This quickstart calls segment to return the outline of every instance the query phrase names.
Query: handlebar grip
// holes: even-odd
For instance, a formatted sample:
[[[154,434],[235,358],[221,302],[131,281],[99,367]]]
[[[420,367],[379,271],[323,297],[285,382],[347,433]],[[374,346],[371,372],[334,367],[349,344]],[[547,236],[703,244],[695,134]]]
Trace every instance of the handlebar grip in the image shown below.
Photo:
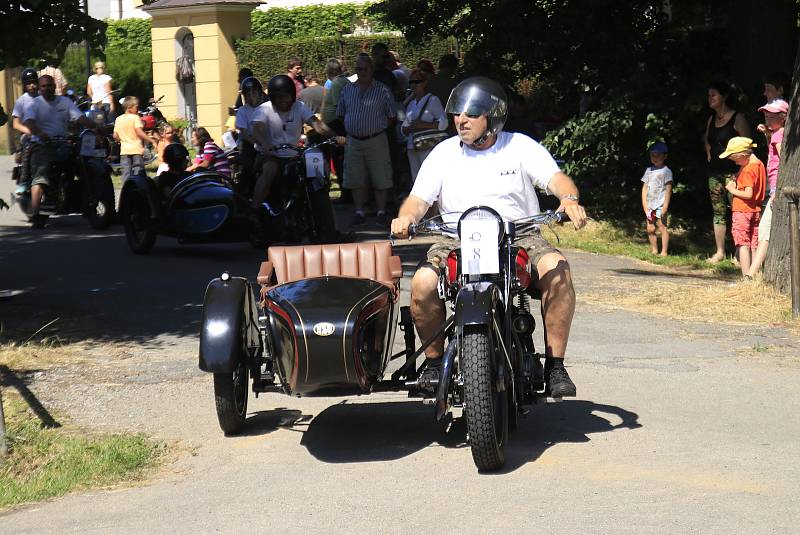
[[[556,212],[555,214],[555,218],[558,223],[564,223],[569,221],[570,220],[566,212]]]

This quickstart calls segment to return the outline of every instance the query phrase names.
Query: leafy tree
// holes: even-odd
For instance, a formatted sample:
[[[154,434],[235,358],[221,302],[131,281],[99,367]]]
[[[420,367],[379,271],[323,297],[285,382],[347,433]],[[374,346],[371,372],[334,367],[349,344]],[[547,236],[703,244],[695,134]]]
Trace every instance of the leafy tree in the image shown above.
[[[40,63],[58,65],[63,58],[69,44],[87,41],[94,52],[98,52],[106,40],[106,23],[90,17],[84,13],[79,0],[7,0],[0,3],[0,68],[21,66],[33,61]]]
[[[788,293],[790,289],[790,248],[789,207],[786,199],[781,192],[781,187],[800,187],[800,111],[797,105],[800,94],[800,48],[799,46],[793,72],[793,84],[790,101],[791,105],[784,132],[784,140],[782,144],[781,161],[777,184],[778,190],[773,206],[773,217],[768,250],[764,268],[765,279],[783,293]]]

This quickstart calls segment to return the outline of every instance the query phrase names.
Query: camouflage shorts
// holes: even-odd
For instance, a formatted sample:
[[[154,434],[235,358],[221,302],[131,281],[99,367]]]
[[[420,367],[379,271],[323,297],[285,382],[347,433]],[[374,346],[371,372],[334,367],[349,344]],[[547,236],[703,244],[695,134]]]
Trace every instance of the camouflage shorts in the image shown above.
[[[559,250],[553,246],[537,232],[533,234],[522,237],[514,241],[514,245],[525,248],[530,258],[531,265],[535,267],[543,256],[552,253],[562,254]],[[419,267],[423,267],[426,262],[438,270],[439,266],[444,262],[451,251],[459,247],[459,240],[443,235],[436,240],[428,249],[425,262],[421,263]]]

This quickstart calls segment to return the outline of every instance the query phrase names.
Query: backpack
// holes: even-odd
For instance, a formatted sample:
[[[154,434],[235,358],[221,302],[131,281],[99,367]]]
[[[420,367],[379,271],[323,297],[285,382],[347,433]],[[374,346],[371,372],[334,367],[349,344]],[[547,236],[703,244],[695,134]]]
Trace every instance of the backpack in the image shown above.
[[[195,76],[193,59],[186,55],[183,55],[176,60],[176,78],[179,82],[188,83],[194,81]]]

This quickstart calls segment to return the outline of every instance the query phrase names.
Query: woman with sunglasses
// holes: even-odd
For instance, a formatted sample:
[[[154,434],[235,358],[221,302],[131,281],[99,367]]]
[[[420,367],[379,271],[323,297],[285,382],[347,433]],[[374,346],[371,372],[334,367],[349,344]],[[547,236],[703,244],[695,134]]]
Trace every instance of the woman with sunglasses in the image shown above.
[[[433,147],[423,147],[418,144],[416,149],[413,136],[429,130],[433,134],[437,132],[445,132],[447,127],[447,118],[440,100],[434,95],[428,91],[428,73],[418,68],[412,71],[408,81],[413,93],[406,102],[406,117],[402,124],[402,132],[408,137],[407,150],[413,183],[424,160],[430,153]],[[439,140],[444,139],[446,136],[439,136]],[[433,135],[433,140],[438,136]]]

